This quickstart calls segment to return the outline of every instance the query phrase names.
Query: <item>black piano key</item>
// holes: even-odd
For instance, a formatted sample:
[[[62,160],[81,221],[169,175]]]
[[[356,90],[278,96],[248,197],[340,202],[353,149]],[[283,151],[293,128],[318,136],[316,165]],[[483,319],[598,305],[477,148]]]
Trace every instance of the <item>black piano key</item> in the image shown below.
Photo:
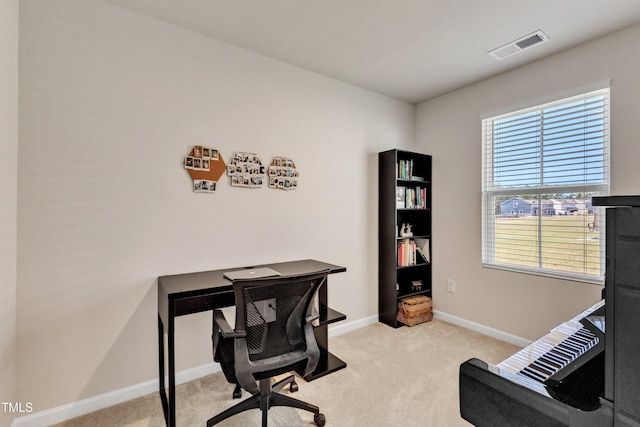
[[[553,366],[545,362],[547,361],[542,357],[540,359],[539,357],[535,363],[536,365],[541,367],[544,371],[549,371],[549,374],[553,374],[557,369]]]
[[[540,360],[546,364],[546,365],[551,367],[556,371],[564,365],[557,362],[551,358],[550,358],[548,353],[544,355],[538,360]]]
[[[546,352],[546,357],[550,359],[555,361],[557,363],[562,366],[564,366],[568,363],[567,359],[563,354],[559,353],[554,350],[552,350],[547,353]]]
[[[571,341],[574,344],[580,347],[587,347],[591,344],[591,340],[590,340],[586,337],[582,337],[578,335],[575,335]]]
[[[581,333],[581,331],[577,331],[579,332],[574,336],[576,342],[583,346],[589,347],[593,345],[594,339],[587,334]]]
[[[535,361],[529,365],[529,368],[536,371],[546,378],[552,374],[552,372],[544,367],[537,363],[537,361]]]
[[[576,353],[578,353],[580,349],[566,342],[561,342],[563,343],[559,344],[558,348],[564,349],[571,357],[574,357]]]
[[[526,367],[519,373],[526,376],[538,382],[543,382],[546,378],[537,372],[533,370],[528,367]]]
[[[569,349],[570,352],[573,353],[579,352],[582,348],[582,346],[577,344],[577,343],[571,341],[565,340],[559,345],[564,348]]]
[[[572,358],[573,354],[572,352],[563,347],[559,345],[560,346],[555,347],[553,351],[560,357],[561,357],[566,360],[570,360]]]
[[[546,368],[538,363],[534,363],[532,366],[532,368],[536,369],[537,371],[541,373],[541,375],[545,378],[547,378],[553,374],[553,371],[550,370]]]

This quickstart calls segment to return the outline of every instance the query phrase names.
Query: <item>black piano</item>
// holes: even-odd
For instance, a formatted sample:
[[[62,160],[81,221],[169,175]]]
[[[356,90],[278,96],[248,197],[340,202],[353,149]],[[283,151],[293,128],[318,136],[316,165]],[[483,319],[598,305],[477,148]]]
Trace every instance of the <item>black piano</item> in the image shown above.
[[[592,205],[608,207],[606,218],[606,250],[607,256],[603,300],[553,329],[548,334],[496,365],[477,359],[470,359],[461,365],[459,377],[460,409],[461,417],[477,427],[558,426],[585,427],[640,427],[640,196],[593,197]]]

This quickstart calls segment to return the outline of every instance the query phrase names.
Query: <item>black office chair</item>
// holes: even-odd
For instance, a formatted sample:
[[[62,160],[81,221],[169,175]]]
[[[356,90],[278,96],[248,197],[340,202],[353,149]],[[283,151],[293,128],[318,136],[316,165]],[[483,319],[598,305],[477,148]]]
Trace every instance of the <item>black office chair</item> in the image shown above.
[[[247,410],[259,408],[262,412],[262,426],[267,427],[267,411],[274,406],[287,406],[302,409],[314,413],[314,423],[318,426],[325,426],[325,418],[317,406],[277,393],[288,383],[292,392],[298,389],[293,375],[274,384],[273,377],[294,371],[304,377],[316,368],[320,354],[313,330],[312,321],[320,316],[314,313],[312,301],[318,289],[326,280],[328,270],[311,274],[253,279],[238,279],[233,282],[236,302],[236,318],[235,329],[231,328],[221,310],[215,310],[213,316],[213,348],[214,360],[220,364],[227,381],[237,386],[232,397],[241,397],[241,388],[250,392],[253,396],[207,420],[207,427],[212,426],[232,416]]]

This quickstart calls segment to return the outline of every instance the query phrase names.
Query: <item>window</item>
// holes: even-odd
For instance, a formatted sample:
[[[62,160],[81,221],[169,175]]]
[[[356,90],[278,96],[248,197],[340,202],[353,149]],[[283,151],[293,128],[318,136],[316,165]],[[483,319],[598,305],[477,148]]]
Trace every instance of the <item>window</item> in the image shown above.
[[[604,211],[591,206],[591,197],[609,195],[609,89],[605,88],[523,110],[483,119],[483,205],[482,209],[483,233],[483,266],[602,284],[604,272]]]

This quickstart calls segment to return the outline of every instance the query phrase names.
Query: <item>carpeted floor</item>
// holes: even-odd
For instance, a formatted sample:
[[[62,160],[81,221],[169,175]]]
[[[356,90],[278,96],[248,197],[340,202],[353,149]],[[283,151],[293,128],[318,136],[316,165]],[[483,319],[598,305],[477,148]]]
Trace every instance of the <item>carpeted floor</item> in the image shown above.
[[[331,351],[347,363],[347,368],[309,383],[299,380],[300,390],[293,396],[319,406],[327,421],[326,426],[342,427],[439,426],[443,427],[470,426],[459,416],[458,393],[458,366],[472,356],[494,363],[498,363],[518,350],[516,346],[437,320],[416,326],[394,329],[378,323],[330,339]],[[207,419],[239,401],[231,398],[232,386],[227,383],[220,372],[177,387],[177,422],[179,426],[204,426]],[[56,425],[56,427],[121,426],[134,427],[165,426],[159,395],[155,393],[150,395]],[[290,408],[275,407],[269,411],[269,427],[296,427],[313,426],[313,414]],[[221,427],[249,427],[261,425],[260,410],[252,410],[217,424]]]

